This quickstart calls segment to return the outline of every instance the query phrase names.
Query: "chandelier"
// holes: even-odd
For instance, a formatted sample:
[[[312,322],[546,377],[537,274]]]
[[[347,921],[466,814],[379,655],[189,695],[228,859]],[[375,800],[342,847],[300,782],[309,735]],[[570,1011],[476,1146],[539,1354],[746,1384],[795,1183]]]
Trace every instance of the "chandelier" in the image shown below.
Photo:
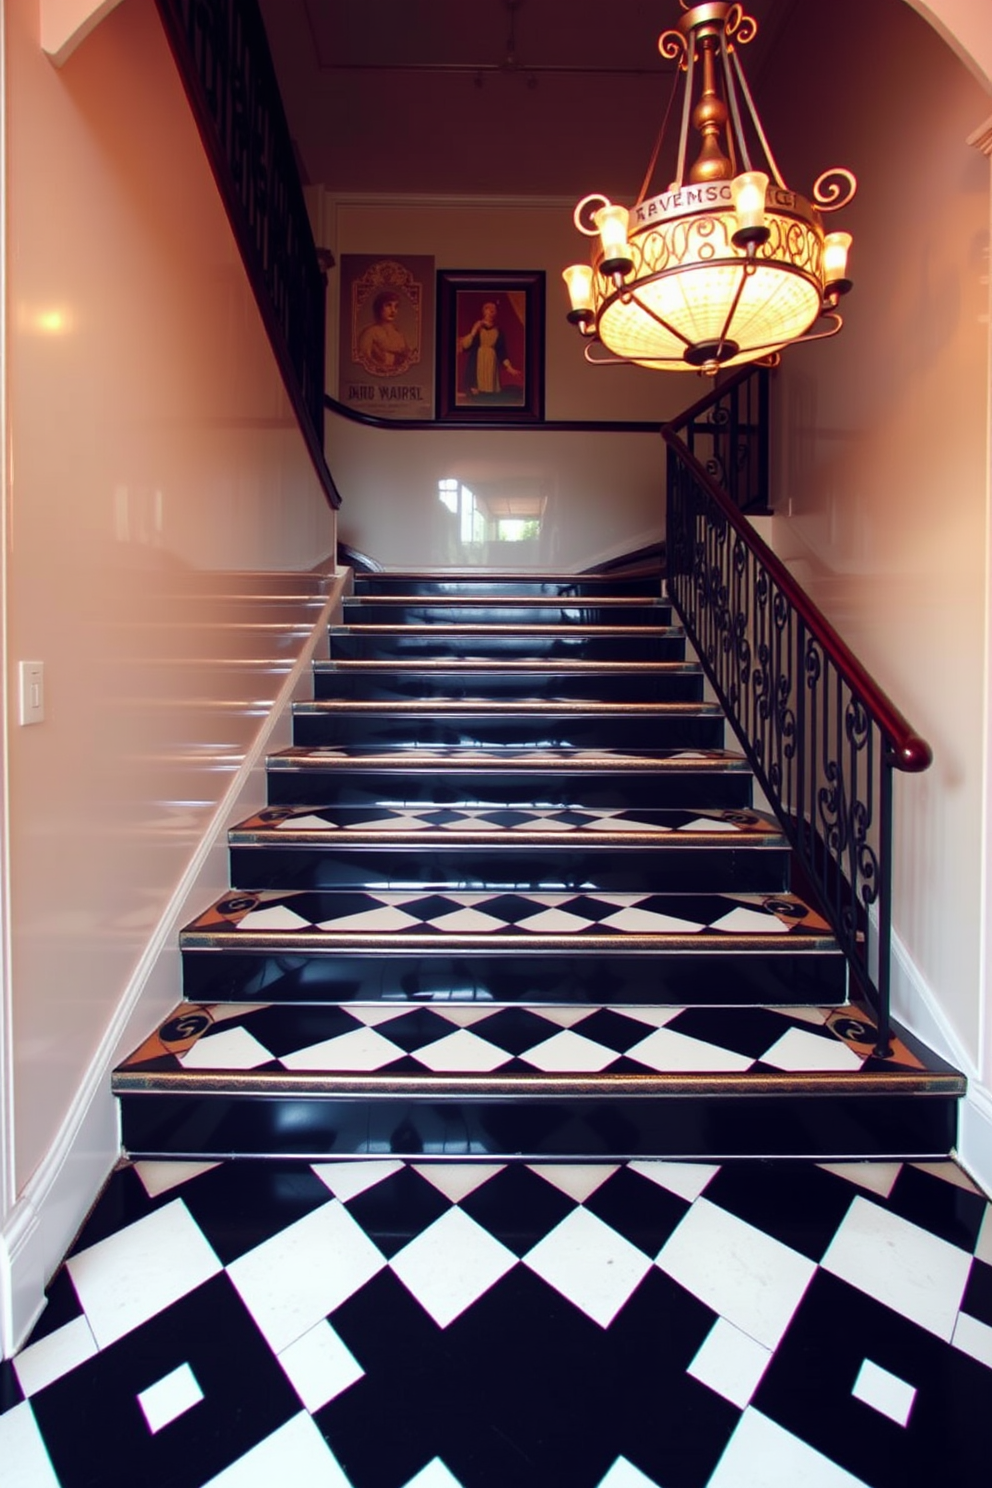
[[[757,23],[737,4],[715,0],[691,6],[680,0],[684,12],[677,29],[664,32],[657,43],[662,57],[678,63],[674,89],[641,192],[630,210],[597,193],[587,196],[574,208],[575,227],[594,242],[590,264],[574,264],[563,272],[572,305],[568,318],[587,339],[585,359],[595,365],[620,362],[667,370],[697,370],[708,375],[747,361],[774,359],[786,344],[829,338],[842,328],[838,300],[852,287],[846,270],[851,234],[823,231],[822,214],[848,205],[858,186],[847,169],[826,170],[814,184],[811,203],[788,187],[775,163],[741,65],[739,50],[757,34]],[[667,190],[648,198],[668,119],[683,75],[684,85],[676,174]],[[695,162],[686,170],[690,123],[701,137]]]

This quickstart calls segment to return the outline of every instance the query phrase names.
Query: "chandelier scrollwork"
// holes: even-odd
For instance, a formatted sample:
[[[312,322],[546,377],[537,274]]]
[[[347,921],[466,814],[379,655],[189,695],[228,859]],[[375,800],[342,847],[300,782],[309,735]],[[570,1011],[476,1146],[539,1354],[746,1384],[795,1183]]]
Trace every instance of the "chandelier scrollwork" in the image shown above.
[[[757,35],[757,24],[740,3],[712,0],[692,5],[680,0],[683,13],[676,28],[662,32],[657,47],[684,83],[676,172],[667,190],[648,196],[664,128],[641,192],[631,209],[614,203],[601,193],[586,195],[572,214],[577,230],[595,242],[590,264],[573,264],[563,272],[571,300],[569,319],[587,340],[586,359],[596,365],[617,361],[668,370],[697,370],[709,375],[747,361],[775,359],[787,344],[833,336],[842,327],[838,301],[852,286],[846,272],[850,233],[824,231],[822,214],[846,207],[857,191],[856,177],[842,166],[822,172],[808,201],[787,186],[773,156],[744,75],[738,51]],[[690,125],[702,137],[694,164],[686,166]]]

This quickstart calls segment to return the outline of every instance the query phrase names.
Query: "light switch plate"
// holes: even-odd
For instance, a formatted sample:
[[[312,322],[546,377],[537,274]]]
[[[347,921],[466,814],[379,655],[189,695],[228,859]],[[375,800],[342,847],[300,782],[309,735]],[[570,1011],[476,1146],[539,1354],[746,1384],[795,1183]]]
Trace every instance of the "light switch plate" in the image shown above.
[[[19,665],[20,697],[20,725],[38,724],[44,720],[44,664],[40,661],[21,661]]]

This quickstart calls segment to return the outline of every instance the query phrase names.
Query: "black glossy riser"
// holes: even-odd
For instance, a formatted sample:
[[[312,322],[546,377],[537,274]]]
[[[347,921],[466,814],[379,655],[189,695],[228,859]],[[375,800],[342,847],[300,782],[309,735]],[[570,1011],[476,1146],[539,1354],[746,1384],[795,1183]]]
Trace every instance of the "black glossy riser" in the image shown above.
[[[268,795],[270,805],[427,805],[572,807],[577,801],[590,808],[681,807],[691,800],[719,810],[751,806],[753,778],[746,771],[630,770],[615,773],[556,769],[553,763],[542,769],[461,768],[442,765],[420,770],[404,763],[391,770],[380,765],[336,770],[332,768],[269,768]]]
[[[372,633],[342,629],[331,626],[330,631],[330,654],[332,659],[445,659],[449,658],[525,660],[647,661],[684,660],[686,640],[680,632],[654,634],[600,635],[587,633],[538,635],[523,633],[490,634],[410,632]]]
[[[354,581],[355,595],[495,596],[572,597],[580,596],[599,597],[656,597],[661,590],[658,576],[605,578],[588,575],[564,575],[557,578],[515,576],[486,578],[474,576],[440,578],[428,575],[357,574]]]
[[[820,1095],[806,1092],[763,1096],[615,1096],[607,1102],[583,1096],[424,1099],[251,1096],[128,1094],[121,1096],[123,1145],[134,1156],[189,1158],[284,1155],[313,1159],[341,1156],[445,1157],[615,1160],[654,1157],[714,1160],[766,1153],[786,1156],[878,1158],[945,1155],[954,1143],[956,1102],[952,1097]]]
[[[293,743],[301,746],[340,745],[359,746],[370,751],[417,746],[488,748],[669,749],[722,748],[726,726],[722,715],[639,715],[620,712],[613,715],[557,714],[551,711],[524,715],[509,712],[441,714],[424,711],[395,714],[374,712],[351,714],[331,710],[310,713],[305,703],[294,710]]]
[[[787,848],[773,846],[620,847],[583,845],[522,847],[511,843],[468,846],[456,841],[439,846],[422,844],[376,846],[340,844],[312,846],[238,845],[230,849],[231,885],[240,889],[293,888],[432,888],[603,891],[622,892],[742,892],[769,893],[789,889],[789,857]]]
[[[697,702],[703,699],[703,674],[689,669],[658,674],[601,670],[573,672],[559,670],[475,671],[466,666],[459,669],[382,670],[350,671],[335,669],[334,663],[317,663],[314,674],[314,695],[317,700],[396,701],[418,702],[431,699],[457,701],[482,697],[508,703],[539,698],[552,703],[566,701],[605,701],[613,703]]]
[[[631,950],[558,952],[467,952],[455,955],[434,943],[416,951],[392,952],[380,948],[307,952],[286,947],[252,951],[224,950],[205,947],[183,949],[183,994],[188,1001],[209,1003],[436,1002],[547,1005],[573,1003],[582,1005],[755,1006],[843,1005],[847,992],[847,965],[836,950],[795,952],[660,950],[648,953]]]
[[[350,625],[511,625],[624,626],[670,625],[673,608],[668,604],[655,603],[615,605],[594,602],[530,605],[524,600],[518,603],[493,600],[477,604],[466,604],[455,601],[444,602],[376,603],[374,599],[345,599],[343,606],[343,620]]]

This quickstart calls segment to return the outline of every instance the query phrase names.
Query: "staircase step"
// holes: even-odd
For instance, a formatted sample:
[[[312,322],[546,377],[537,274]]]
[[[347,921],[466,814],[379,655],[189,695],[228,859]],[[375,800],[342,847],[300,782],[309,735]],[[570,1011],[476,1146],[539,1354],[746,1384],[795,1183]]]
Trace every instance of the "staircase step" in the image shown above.
[[[671,623],[672,605],[659,599],[620,598],[563,600],[549,597],[520,598],[514,602],[505,598],[456,596],[441,598],[392,595],[349,597],[343,603],[344,623],[362,625],[431,625],[442,624],[460,626],[496,625],[511,626],[550,625],[574,627],[667,625]]]
[[[727,1158],[768,1153],[838,1160],[855,1156],[943,1156],[953,1142],[954,1110],[964,1084],[960,1076],[900,1037],[886,1060],[874,1056],[872,1021],[858,1007],[774,1009],[540,1008],[350,1006],[346,1008],[203,1005],[185,1003],[115,1073],[125,1151],[132,1157],[214,1158],[236,1155],[546,1158]]]
[[[464,747],[490,750],[532,748],[714,748],[723,745],[725,731],[724,714],[716,704],[667,702],[620,705],[605,703],[564,703],[552,708],[545,702],[519,702],[511,706],[498,702],[472,703],[437,701],[428,706],[404,702],[321,700],[293,704],[293,742],[300,746],[357,745],[372,750],[433,746]]]
[[[590,627],[466,625],[449,628],[441,624],[421,626],[359,625],[329,627],[331,659],[521,659],[563,659],[607,662],[681,660],[685,658],[685,635],[679,626],[612,626]]]
[[[466,749],[400,749],[379,753],[356,749],[311,749],[294,746],[269,757],[267,763],[269,804],[357,804],[497,806],[522,805],[555,807],[682,808],[689,801],[714,809],[747,808],[752,803],[751,769],[742,755],[720,749],[651,751],[527,749],[496,754]]]
[[[789,887],[789,848],[776,821],[754,812],[714,812],[704,816],[687,811],[519,808],[512,809],[351,807],[322,808],[311,806],[266,808],[229,832],[231,883],[238,888],[407,888],[411,887],[600,890],[650,892],[723,891],[781,892]]]
[[[528,575],[518,570],[501,574],[494,571],[468,574],[406,573],[395,572],[355,575],[354,586],[355,595],[405,595],[485,597],[522,596],[572,597],[581,596],[614,598],[624,596],[657,597],[661,586],[658,574],[611,578],[605,575]]]
[[[703,673],[696,662],[614,663],[607,667],[593,662],[550,663],[506,662],[451,662],[320,661],[314,664],[314,694],[317,699],[352,699],[426,702],[433,699],[464,701],[485,698],[505,704],[537,699],[545,702],[598,701],[617,703],[703,700]]]
[[[846,965],[826,924],[795,895],[602,893],[560,891],[414,890],[231,891],[182,931],[184,994],[188,1000],[424,1000],[522,1003],[527,1001],[733,1004],[843,1002],[847,994]]]

